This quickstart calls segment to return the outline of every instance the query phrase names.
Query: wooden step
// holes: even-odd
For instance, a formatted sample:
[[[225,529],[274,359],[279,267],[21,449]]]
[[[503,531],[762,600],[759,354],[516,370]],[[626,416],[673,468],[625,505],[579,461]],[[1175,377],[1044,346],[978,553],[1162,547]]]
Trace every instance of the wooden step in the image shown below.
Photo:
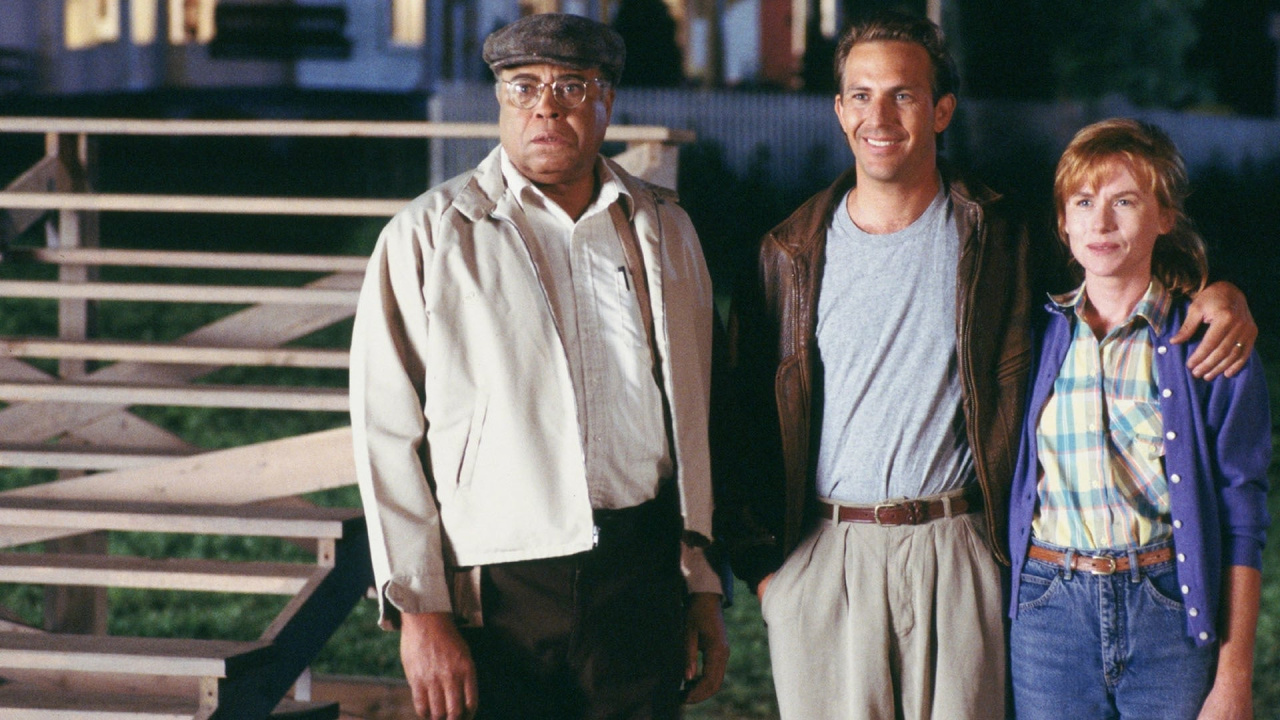
[[[0,494],[0,526],[7,526],[150,532],[212,534],[293,538],[338,539],[344,536],[345,525],[363,516],[359,509],[268,505],[228,505],[178,504],[27,497]]]
[[[125,383],[52,381],[0,381],[0,400],[7,402],[46,402],[115,405],[141,405],[232,408],[324,412],[348,412],[349,404],[346,389],[313,387],[225,385],[199,384],[184,386],[166,386]]]
[[[8,720],[193,720],[200,706],[197,699],[91,693],[7,684],[0,687],[0,716]]]
[[[191,456],[192,452],[163,450],[147,450],[135,448],[92,446],[52,446],[48,444],[0,444],[0,467],[19,467],[90,470],[114,470],[144,467]]]
[[[291,563],[241,562],[177,558],[155,559],[126,556],[43,553],[0,553],[0,582],[23,584],[106,587],[291,595],[299,593],[314,576],[329,571],[311,564]]]
[[[246,642],[163,638],[147,638],[4,632],[0,634],[0,668],[15,668],[217,678],[222,678],[238,672],[250,672],[270,660],[275,651],[269,642],[259,641]]]
[[[350,354],[347,349],[336,350],[315,348],[287,347],[258,348],[214,347],[120,341],[86,340],[65,340],[50,338],[12,337],[0,337],[0,356],[95,360],[118,362],[138,362],[180,364],[242,365],[253,366],[323,368],[340,369],[348,367]]]
[[[193,720],[199,711],[198,701],[194,699],[127,694],[88,692],[14,684],[0,685],[0,716],[6,720]],[[332,702],[304,702],[285,699],[270,716],[268,720],[336,720],[340,713],[339,704]]]

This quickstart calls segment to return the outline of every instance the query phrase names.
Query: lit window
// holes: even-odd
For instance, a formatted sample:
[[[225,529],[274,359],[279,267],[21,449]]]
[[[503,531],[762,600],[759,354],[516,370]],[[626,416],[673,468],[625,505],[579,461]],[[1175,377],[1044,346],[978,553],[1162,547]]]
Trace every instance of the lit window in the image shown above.
[[[394,45],[419,46],[424,45],[425,37],[425,0],[390,0],[391,10],[391,40]]]
[[[130,34],[133,44],[141,46],[150,45],[155,42],[157,33],[157,0],[130,0],[129,6],[130,18]]]
[[[171,43],[177,45],[192,43],[208,43],[214,38],[214,21],[216,0],[168,0],[169,16],[169,38]]]
[[[571,8],[561,7],[561,0],[519,0],[518,5],[521,16],[535,14],[554,12],[570,12]]]
[[[64,11],[64,29],[66,46],[70,49],[86,48],[103,43],[120,40],[120,21],[118,0],[65,0]]]

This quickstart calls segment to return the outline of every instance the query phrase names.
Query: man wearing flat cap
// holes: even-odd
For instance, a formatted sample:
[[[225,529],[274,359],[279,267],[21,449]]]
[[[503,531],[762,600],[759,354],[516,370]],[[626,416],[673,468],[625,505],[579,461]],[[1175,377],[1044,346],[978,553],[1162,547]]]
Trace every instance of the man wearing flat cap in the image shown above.
[[[401,657],[418,714],[428,718],[545,718],[677,718],[681,702],[705,699],[719,689],[728,653],[720,610],[721,583],[703,553],[711,534],[711,479],[707,429],[713,316],[710,282],[693,226],[670,192],[636,179],[599,153],[626,55],[621,37],[604,25],[571,14],[529,16],[491,34],[483,57],[495,73],[501,144],[476,168],[425,193],[389,221],[373,252],[356,314],[350,375],[357,473],[368,523],[383,628],[401,628]]]

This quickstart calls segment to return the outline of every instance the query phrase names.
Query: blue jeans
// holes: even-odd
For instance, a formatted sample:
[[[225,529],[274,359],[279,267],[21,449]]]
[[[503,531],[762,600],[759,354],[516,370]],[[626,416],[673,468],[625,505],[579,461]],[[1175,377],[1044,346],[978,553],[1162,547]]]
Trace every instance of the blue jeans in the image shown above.
[[[1186,633],[1184,611],[1173,561],[1138,569],[1131,559],[1132,570],[1110,575],[1092,575],[1028,558],[1022,570],[1018,612],[1010,628],[1010,661],[1014,711],[1018,720],[1173,719],[1195,719],[1212,685],[1217,657],[1217,646],[1198,648]],[[1156,549],[1163,544],[1141,548],[1133,553]],[[1063,548],[1036,542],[1044,547],[1065,552]]]

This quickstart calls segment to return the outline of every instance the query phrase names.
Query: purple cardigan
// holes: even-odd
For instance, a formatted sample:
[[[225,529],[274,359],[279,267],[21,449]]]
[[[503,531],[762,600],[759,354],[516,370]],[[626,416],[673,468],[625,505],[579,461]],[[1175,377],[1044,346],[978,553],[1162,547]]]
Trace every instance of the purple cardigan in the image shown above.
[[[1220,377],[1210,382],[1194,378],[1184,365],[1197,343],[1171,344],[1169,340],[1185,318],[1186,303],[1176,303],[1162,334],[1153,336],[1165,437],[1165,469],[1169,482],[1179,585],[1183,587],[1188,635],[1200,646],[1215,644],[1224,566],[1237,565],[1259,568],[1269,520],[1266,501],[1268,486],[1267,472],[1271,451],[1271,423],[1263,367],[1255,351],[1242,371],[1233,378]],[[1049,303],[1047,320],[1038,321],[1038,357],[1034,368],[1010,502],[1009,544],[1012,563],[1010,617],[1017,616],[1020,574],[1029,546],[1039,473],[1035,429],[1071,342],[1070,319],[1059,306]]]

